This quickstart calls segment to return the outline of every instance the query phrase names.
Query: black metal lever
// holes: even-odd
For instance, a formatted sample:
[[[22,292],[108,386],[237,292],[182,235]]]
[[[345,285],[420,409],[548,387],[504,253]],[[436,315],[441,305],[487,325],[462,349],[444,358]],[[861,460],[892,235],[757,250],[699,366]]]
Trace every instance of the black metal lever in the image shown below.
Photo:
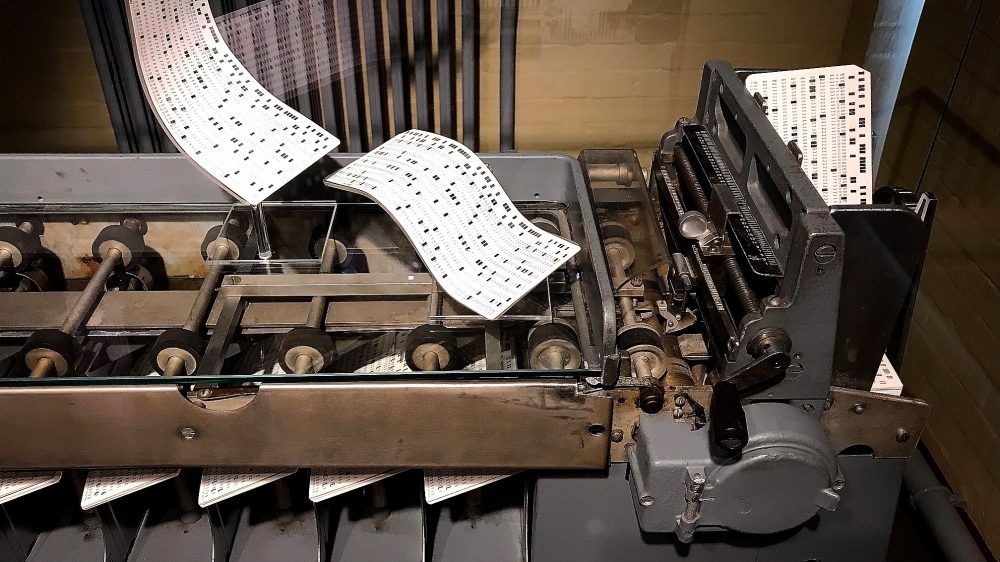
[[[739,390],[736,385],[728,381],[719,381],[713,387],[713,394],[710,406],[710,419],[709,432],[713,443],[726,453],[733,454],[742,450],[748,442],[748,434],[745,414],[740,401]]]

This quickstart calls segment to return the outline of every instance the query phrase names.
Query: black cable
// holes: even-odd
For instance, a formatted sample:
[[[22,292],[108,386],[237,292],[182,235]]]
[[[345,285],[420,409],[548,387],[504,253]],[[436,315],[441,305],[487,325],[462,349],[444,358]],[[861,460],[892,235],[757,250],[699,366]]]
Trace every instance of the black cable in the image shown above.
[[[914,191],[917,195],[922,192],[922,183],[927,170],[943,125],[943,123],[949,110],[951,101],[968,52],[972,41],[984,2],[984,0],[981,0],[978,7],[971,26],[968,38],[962,52],[954,78],[951,84],[947,98],[932,139],[932,142],[916,185]]]

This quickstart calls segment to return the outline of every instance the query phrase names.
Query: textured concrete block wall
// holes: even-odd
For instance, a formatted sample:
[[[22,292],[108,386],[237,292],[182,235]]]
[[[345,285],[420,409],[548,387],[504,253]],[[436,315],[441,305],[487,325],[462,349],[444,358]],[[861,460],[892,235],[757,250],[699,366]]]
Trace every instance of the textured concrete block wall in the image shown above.
[[[936,194],[940,203],[901,376],[910,390],[933,404],[925,442],[948,481],[965,500],[969,514],[995,554],[1000,553],[1000,365],[996,355],[1000,345],[1000,102],[1000,0],[977,1],[927,0],[890,128],[878,182],[920,187]],[[965,59],[961,60],[967,41],[969,46]]]
[[[584,147],[632,147],[640,150],[643,161],[664,131],[672,127],[678,117],[694,113],[703,63],[710,59],[725,59],[738,66],[795,68],[838,64],[852,4],[849,0],[822,2],[713,0],[522,0],[520,13],[517,56],[516,145],[521,151],[561,151],[573,154]],[[482,94],[484,149],[497,148],[497,93],[499,1],[489,0],[482,2],[483,57]]]
[[[0,73],[3,79],[0,91],[0,152],[114,152],[116,147],[107,109],[77,0],[55,0],[42,3],[30,2],[5,2],[0,20]]]
[[[793,0],[522,0],[518,32],[517,69],[517,148],[523,151],[559,151],[573,154],[587,146],[636,147],[645,155],[677,118],[694,112],[702,64],[709,59],[721,57],[737,65],[788,68],[838,64],[852,0],[804,2]],[[29,2],[12,3],[0,20],[0,46],[7,55],[0,62],[6,81],[0,95],[0,151],[114,151],[115,144],[77,0],[56,0],[41,7]],[[499,0],[481,1],[481,89],[483,150],[496,150],[498,140]]]

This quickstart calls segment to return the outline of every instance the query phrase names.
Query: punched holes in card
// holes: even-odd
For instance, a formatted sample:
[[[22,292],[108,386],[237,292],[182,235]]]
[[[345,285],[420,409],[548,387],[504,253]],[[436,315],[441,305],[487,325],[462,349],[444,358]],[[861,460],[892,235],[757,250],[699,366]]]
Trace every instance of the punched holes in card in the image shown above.
[[[487,166],[473,152],[456,141],[429,132],[410,130],[395,137],[325,179],[327,185],[358,193],[378,202],[403,229],[427,268],[444,290],[460,304],[489,319],[496,319],[581,249],[575,243],[541,230],[519,212]]]

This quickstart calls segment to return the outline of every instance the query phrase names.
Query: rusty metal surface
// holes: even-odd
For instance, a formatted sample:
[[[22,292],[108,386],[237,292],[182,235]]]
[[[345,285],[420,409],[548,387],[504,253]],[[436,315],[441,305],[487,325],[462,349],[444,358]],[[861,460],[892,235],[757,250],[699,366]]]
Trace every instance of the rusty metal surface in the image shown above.
[[[829,406],[820,419],[830,438],[832,449],[838,453],[851,446],[862,445],[870,447],[876,458],[905,458],[910,456],[916,448],[930,411],[930,406],[923,400],[893,396],[831,386]]]
[[[610,393],[613,405],[613,419],[610,448],[610,457],[612,462],[627,462],[627,448],[635,444],[635,435],[643,413],[638,404],[639,388],[619,388]],[[678,423],[692,423],[696,416],[705,416],[711,401],[712,390],[710,386],[697,385],[693,386],[665,387],[664,408],[655,416],[673,416],[676,397],[681,396],[686,398],[681,408],[682,414],[680,418],[675,418]]]
[[[24,429],[0,432],[0,469],[186,466],[274,466],[277,462],[292,467],[463,467],[573,469],[602,469],[607,465],[611,408],[609,397],[578,394],[575,384],[543,381],[482,382],[263,384],[250,404],[233,410],[207,410],[187,401],[176,384],[141,387],[105,386],[82,388],[0,388],[0,411]]]

